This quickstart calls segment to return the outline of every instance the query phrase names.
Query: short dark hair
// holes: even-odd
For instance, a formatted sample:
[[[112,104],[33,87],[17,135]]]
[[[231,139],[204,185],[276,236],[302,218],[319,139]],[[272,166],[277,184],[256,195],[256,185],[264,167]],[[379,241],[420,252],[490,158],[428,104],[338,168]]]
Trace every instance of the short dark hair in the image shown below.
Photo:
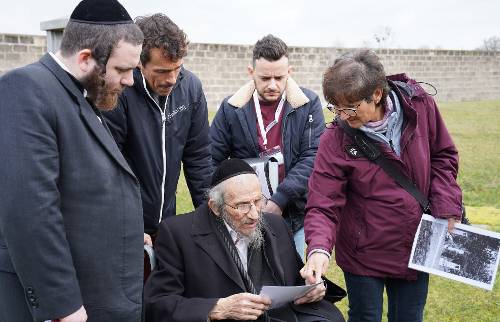
[[[263,58],[271,62],[276,61],[280,59],[284,56],[288,58],[288,48],[286,44],[279,38],[269,34],[258,41],[255,45],[253,51],[253,62],[254,66],[257,59]]]
[[[333,65],[328,68],[324,74],[323,81],[323,93],[325,98],[329,103],[336,104],[340,101],[345,102],[356,102],[364,99],[371,103],[372,95],[377,88],[381,88],[383,92],[381,104],[385,104],[387,96],[390,90],[385,73],[384,68],[379,58],[373,51],[366,49],[362,49],[346,53],[341,56],[334,61]]]
[[[92,56],[97,62],[98,65],[102,67],[106,65],[109,58],[113,50],[119,41],[123,40],[134,45],[141,45],[144,38],[142,33],[138,26],[132,23],[118,24],[95,24],[83,23],[70,20],[67,24],[64,31],[60,49],[62,56],[67,57],[74,54],[79,51],[85,49],[90,49]]]
[[[156,48],[163,49],[164,56],[171,60],[175,61],[184,57],[187,55],[187,49],[189,42],[186,35],[170,18],[163,14],[159,13],[147,16],[136,17],[135,22],[143,32],[145,38],[142,48],[141,57],[141,63],[146,64],[150,59],[150,50]]]

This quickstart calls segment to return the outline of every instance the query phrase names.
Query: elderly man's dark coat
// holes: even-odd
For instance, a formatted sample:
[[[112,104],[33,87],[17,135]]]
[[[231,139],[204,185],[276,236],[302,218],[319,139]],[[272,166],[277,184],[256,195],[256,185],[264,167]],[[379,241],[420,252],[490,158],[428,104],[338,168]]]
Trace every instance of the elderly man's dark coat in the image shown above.
[[[74,81],[50,56],[46,55],[38,62],[13,71],[0,78],[0,155],[0,321],[27,321],[13,312],[27,306],[35,322],[65,317],[84,305],[91,322],[136,322],[141,320],[141,306],[143,263],[143,226],[139,184],[106,127],[102,124]],[[17,288],[1,287],[2,281],[17,280]]]
[[[208,216],[212,216],[206,203],[191,213],[167,219],[160,224],[158,237],[155,246],[158,259],[158,267],[152,274],[146,284],[145,291],[146,321],[151,322],[206,322],[209,313],[215,305],[218,299],[246,291],[244,283],[232,258],[215,232],[214,222]],[[299,271],[303,264],[295,250],[294,244],[285,222],[280,216],[264,214],[265,228],[265,251],[269,259],[271,268],[278,275],[282,285],[301,285],[305,282],[300,276]],[[297,311],[322,316],[334,321],[343,321],[342,316],[335,306],[324,300],[319,302],[293,307]]]

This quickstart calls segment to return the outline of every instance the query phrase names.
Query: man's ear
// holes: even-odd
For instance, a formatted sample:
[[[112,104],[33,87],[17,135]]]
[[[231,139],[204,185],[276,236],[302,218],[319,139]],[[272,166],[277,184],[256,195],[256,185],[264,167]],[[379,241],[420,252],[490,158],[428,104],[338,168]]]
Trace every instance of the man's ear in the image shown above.
[[[220,215],[219,213],[219,209],[217,209],[216,205],[214,200],[210,199],[208,201],[208,206],[214,214],[218,216]]]
[[[85,74],[89,72],[93,69],[96,64],[96,60],[92,57],[92,53],[90,49],[82,49],[84,50],[80,50],[77,54],[77,64],[81,71],[81,72]]]
[[[250,65],[248,65],[247,69],[248,75],[251,76],[249,77],[253,79],[254,73],[254,68]]]
[[[291,75],[294,70],[294,66],[290,65],[289,64],[288,70],[288,74]]]

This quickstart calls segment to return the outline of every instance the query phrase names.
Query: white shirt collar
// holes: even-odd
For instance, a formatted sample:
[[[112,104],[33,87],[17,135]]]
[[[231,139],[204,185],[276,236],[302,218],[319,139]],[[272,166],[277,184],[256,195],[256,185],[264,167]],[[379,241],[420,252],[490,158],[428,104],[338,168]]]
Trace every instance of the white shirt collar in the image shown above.
[[[224,221],[226,227],[236,247],[241,261],[245,269],[247,269],[248,253],[248,248],[250,241],[249,237],[243,236],[237,232],[229,225],[228,225],[226,221]]]
[[[54,53],[50,52],[49,53],[50,55],[59,66],[65,71],[69,74],[76,78],[73,74],[74,73],[71,73],[67,67]],[[87,91],[85,88],[83,91],[83,96],[86,97],[87,97]]]
[[[56,62],[60,67],[68,73],[74,76],[69,70],[65,64],[54,54],[54,53],[50,52],[49,53],[51,56]]]

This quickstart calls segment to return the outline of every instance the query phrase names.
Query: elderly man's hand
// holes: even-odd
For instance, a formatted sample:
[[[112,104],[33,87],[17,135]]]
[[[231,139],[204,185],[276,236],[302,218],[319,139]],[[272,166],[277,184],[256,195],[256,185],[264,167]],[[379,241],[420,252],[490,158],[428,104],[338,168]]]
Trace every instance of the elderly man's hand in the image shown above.
[[[269,298],[262,296],[249,293],[238,293],[240,294],[235,294],[228,297],[219,299],[209,315],[209,320],[224,320],[228,319],[239,320],[255,320],[267,310],[269,309],[271,302]]]
[[[326,288],[324,284],[320,284],[318,285],[303,296],[295,300],[294,303],[298,305],[303,304],[315,302],[322,300],[326,293]]]

